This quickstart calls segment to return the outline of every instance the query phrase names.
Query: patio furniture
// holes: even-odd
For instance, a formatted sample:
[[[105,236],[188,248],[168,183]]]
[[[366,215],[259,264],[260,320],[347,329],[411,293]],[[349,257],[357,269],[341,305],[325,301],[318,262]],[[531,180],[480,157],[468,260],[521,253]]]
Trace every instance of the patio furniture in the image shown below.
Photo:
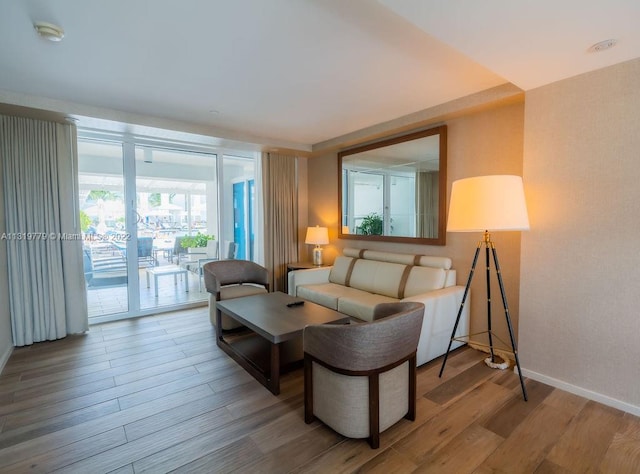
[[[170,260],[172,264],[175,257],[177,259],[176,263],[179,264],[181,257],[187,253],[187,249],[182,247],[182,241],[186,236],[176,236],[174,241],[173,250],[172,255],[171,253]]]
[[[151,266],[157,264],[153,254],[153,237],[138,237],[137,242],[137,249],[139,266]]]
[[[95,243],[84,247],[83,263],[86,283],[89,287],[93,287],[123,285],[127,283],[127,269],[125,253],[112,243],[108,242],[104,243]]]
[[[166,265],[168,266],[151,267],[147,268],[146,271],[147,288],[150,288],[150,275],[153,275],[154,281],[155,297],[158,297],[158,278],[162,276],[173,275],[174,277],[174,284],[177,285],[177,275],[185,275],[185,292],[189,292],[188,270],[187,270],[176,265]]]
[[[352,438],[367,438],[372,448],[379,448],[379,434],[404,417],[415,421],[416,393],[416,353],[425,306],[418,302],[380,303],[374,311],[374,321],[366,323],[354,323],[347,325],[321,325],[307,326],[304,331],[303,340],[304,349],[305,423],[312,423],[316,417],[340,434]]]
[[[227,248],[227,250],[224,258],[231,260],[235,259],[237,255],[237,252],[238,244],[233,241],[228,241],[226,242]]]

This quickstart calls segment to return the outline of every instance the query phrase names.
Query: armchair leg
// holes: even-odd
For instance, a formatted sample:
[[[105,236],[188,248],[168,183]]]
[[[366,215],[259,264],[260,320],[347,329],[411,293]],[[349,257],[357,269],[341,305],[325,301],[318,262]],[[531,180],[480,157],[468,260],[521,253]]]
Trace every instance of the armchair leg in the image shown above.
[[[315,420],[315,416],[313,414],[313,392],[312,369],[312,361],[310,357],[305,353],[304,358],[304,403],[305,423],[310,424]]]
[[[373,374],[369,375],[369,431],[370,429],[369,443],[372,449],[376,449],[379,448],[380,431],[379,428],[379,376],[378,372]]]
[[[417,364],[416,355],[415,355],[408,360],[409,366],[408,368],[409,372],[409,381],[408,394],[409,398],[408,403],[408,410],[407,414],[405,418],[411,421],[415,421],[416,413],[417,382]]]

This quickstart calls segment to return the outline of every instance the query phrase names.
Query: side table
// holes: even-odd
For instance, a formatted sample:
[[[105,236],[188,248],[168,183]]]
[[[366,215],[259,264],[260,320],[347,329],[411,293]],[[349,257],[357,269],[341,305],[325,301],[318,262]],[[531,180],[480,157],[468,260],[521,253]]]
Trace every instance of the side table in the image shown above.
[[[328,265],[315,265],[311,262],[293,262],[287,264],[287,270],[289,271],[307,269],[319,268],[327,266]]]

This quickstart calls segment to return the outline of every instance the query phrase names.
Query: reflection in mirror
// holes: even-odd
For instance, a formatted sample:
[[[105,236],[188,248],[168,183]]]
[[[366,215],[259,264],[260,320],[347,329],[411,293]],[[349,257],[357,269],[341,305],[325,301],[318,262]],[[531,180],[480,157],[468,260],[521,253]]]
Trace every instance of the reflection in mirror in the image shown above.
[[[359,147],[339,153],[341,225],[340,238],[367,240],[396,241],[441,245],[445,245],[446,148],[446,125],[406,135]]]

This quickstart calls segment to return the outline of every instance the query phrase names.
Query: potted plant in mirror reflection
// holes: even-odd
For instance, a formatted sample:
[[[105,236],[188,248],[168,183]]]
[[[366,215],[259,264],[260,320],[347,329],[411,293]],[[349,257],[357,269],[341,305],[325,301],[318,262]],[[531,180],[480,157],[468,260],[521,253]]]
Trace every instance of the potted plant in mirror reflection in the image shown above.
[[[362,222],[358,229],[360,234],[365,235],[383,235],[383,220],[381,216],[376,213],[370,213],[362,219]]]

